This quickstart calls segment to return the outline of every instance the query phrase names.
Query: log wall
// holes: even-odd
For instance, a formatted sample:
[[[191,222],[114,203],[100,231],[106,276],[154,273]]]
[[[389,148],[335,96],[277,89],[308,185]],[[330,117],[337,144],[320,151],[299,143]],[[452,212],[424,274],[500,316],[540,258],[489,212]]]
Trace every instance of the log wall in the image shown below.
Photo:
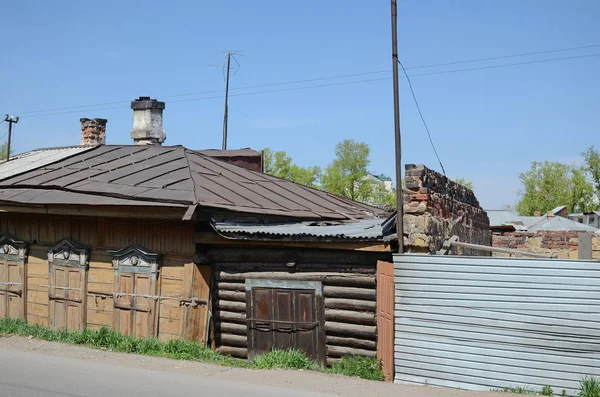
[[[248,356],[247,345],[246,307],[245,281],[250,279],[320,281],[323,285],[326,343],[326,356],[327,364],[332,364],[345,355],[355,355],[376,357],[377,344],[376,315],[376,268],[377,254],[342,251],[304,251],[301,259],[294,268],[287,267],[282,259],[294,257],[294,251],[279,250],[230,248],[209,250],[207,255],[214,260],[214,344],[220,352],[243,358]]]

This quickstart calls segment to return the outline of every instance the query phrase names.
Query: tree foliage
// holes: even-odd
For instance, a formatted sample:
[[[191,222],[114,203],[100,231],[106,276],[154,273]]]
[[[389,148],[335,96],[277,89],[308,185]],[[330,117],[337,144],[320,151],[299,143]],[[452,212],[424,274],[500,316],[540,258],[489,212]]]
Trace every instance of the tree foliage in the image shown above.
[[[586,170],[582,167],[578,167],[560,163],[544,161],[545,162],[533,162],[530,169],[526,172],[518,174],[523,187],[519,194],[520,198],[516,206],[518,214],[532,216],[537,211],[544,213],[562,205],[567,205],[569,212],[580,212],[594,210],[593,188],[586,178]]]
[[[368,177],[368,173],[367,169],[370,163],[369,157],[370,151],[368,144],[347,139],[336,145],[335,153],[336,157],[328,166],[321,177],[321,181],[323,189],[331,193],[339,195],[353,200],[366,202],[373,195],[373,183]]]
[[[301,167],[292,163],[292,158],[283,151],[274,152],[267,147],[263,152],[264,172],[271,175],[307,186],[314,187],[318,187],[319,183],[319,179],[321,171],[320,167],[315,166],[311,167]]]
[[[0,160],[6,160],[8,151],[8,142],[6,142],[1,145],[0,146]],[[12,147],[11,149],[11,155],[13,152]]]
[[[598,150],[592,145],[584,152],[580,154],[584,157],[585,163],[585,168],[589,173],[593,182],[595,190],[596,197],[600,199],[600,154]]]

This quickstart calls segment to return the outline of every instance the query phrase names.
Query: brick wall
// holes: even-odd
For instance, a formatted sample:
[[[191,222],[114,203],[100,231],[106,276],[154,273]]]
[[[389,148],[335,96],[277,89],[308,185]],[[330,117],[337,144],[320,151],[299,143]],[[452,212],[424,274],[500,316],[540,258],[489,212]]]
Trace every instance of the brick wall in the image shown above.
[[[432,253],[440,249],[444,241],[454,235],[459,235],[459,241],[491,246],[491,235],[488,216],[481,207],[473,191],[422,165],[406,165],[406,171],[404,197],[404,243],[406,252],[419,253]],[[481,251],[464,250],[460,252],[453,252],[467,255],[490,255]]]
[[[578,259],[578,235],[582,232],[568,231],[550,231],[522,232],[516,231],[514,232],[494,232],[492,238],[494,248],[495,247],[516,249],[536,253],[549,254],[553,254],[562,259]],[[592,259],[600,259],[600,237],[593,236],[592,239]],[[494,253],[494,256],[509,256],[508,254]]]

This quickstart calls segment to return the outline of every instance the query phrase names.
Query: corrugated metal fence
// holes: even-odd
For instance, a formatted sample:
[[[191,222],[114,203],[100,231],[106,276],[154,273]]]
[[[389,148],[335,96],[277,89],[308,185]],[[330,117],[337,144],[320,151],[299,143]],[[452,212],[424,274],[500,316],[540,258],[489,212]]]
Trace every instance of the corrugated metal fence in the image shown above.
[[[394,259],[395,283],[395,381],[482,390],[528,385],[537,389],[550,384],[559,395],[564,388],[570,395],[574,395],[583,374],[600,375],[600,262],[526,259],[436,256],[396,255]]]

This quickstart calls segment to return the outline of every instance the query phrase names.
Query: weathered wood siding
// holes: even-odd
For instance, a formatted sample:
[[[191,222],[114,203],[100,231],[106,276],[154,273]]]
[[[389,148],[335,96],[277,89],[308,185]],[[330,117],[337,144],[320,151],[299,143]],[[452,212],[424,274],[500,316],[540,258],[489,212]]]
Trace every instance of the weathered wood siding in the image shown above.
[[[214,260],[214,323],[215,327],[214,342],[219,351],[244,359],[248,356],[247,345],[246,299],[245,284],[247,279],[314,281],[320,281],[323,287],[326,343],[326,360],[329,365],[345,355],[376,356],[376,259],[369,253],[334,251],[303,251],[301,260],[293,267],[286,266],[287,258],[294,257],[294,251],[261,249],[248,249],[232,247],[209,251],[208,255]]]
[[[459,388],[485,390],[525,385],[539,389],[549,384],[558,395],[564,388],[569,395],[576,395],[582,375],[600,375],[600,264],[596,261],[577,261],[544,259],[490,258],[396,255],[394,259],[396,296],[395,321],[396,332],[395,347],[396,382],[407,382]]]
[[[29,247],[29,252],[28,261],[25,265],[27,278],[27,294],[26,305],[27,321],[32,324],[37,324],[48,327],[49,323],[48,321],[49,311],[49,291],[47,285],[49,285],[49,269],[47,248],[36,244]]]
[[[114,323],[114,301],[113,297],[115,274],[109,250],[116,250],[137,244],[151,251],[162,254],[162,265],[159,272],[158,285],[158,295],[174,298],[161,300],[158,306],[158,337],[162,340],[177,338],[187,338],[204,342],[206,338],[206,324],[209,310],[206,305],[193,307],[180,303],[179,299],[198,298],[206,303],[209,296],[210,268],[193,264],[194,244],[192,240],[194,224],[171,221],[142,221],[80,217],[0,213],[0,232],[13,234],[17,239],[29,242],[29,256],[26,264],[27,286],[26,309],[28,322],[49,327],[49,277],[48,248],[67,237],[90,248],[89,267],[87,277],[86,327],[90,329],[97,329],[103,326],[112,327]]]

